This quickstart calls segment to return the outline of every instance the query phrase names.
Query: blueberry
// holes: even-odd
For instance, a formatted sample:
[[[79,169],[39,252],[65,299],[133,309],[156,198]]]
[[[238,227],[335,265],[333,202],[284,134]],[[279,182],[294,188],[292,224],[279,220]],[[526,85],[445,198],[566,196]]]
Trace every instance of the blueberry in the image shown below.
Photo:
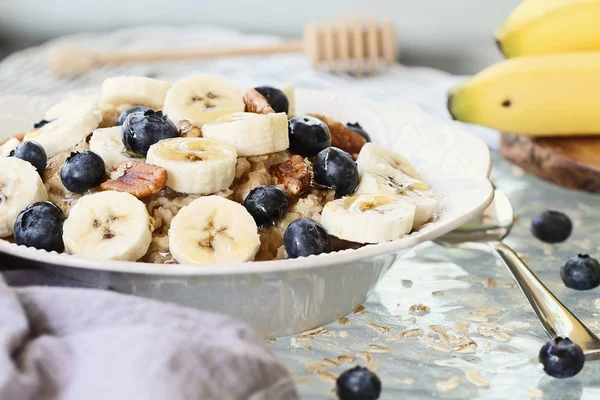
[[[289,110],[289,102],[287,97],[284,92],[279,89],[273,87],[267,86],[261,86],[253,88],[258,92],[265,97],[267,101],[271,106],[276,113],[284,112],[284,113],[288,114]]]
[[[539,355],[539,362],[543,364],[544,370],[548,375],[557,378],[567,378],[577,375],[583,367],[584,363],[584,355],[581,347],[567,338],[560,338],[547,342],[541,349]]]
[[[253,217],[259,227],[261,226],[275,222],[287,212],[288,208],[288,199],[285,191],[276,186],[271,186],[266,185],[256,187],[249,193],[244,202],[244,206]]]
[[[34,129],[38,129],[41,128],[46,125],[54,121],[54,119],[50,120],[48,120],[44,119],[34,124]]]
[[[105,163],[101,157],[89,150],[84,151],[71,154],[66,160],[61,170],[61,180],[63,184],[69,191],[77,193],[82,193],[99,185],[104,181],[106,172],[105,169]]]
[[[346,126],[351,130],[363,137],[367,142],[371,142],[372,141],[369,134],[365,131],[359,123],[347,123]]]
[[[335,189],[337,196],[342,196],[353,193],[358,185],[359,181],[359,175],[357,167],[351,156],[346,152],[334,147],[330,147],[320,152],[315,159],[313,164],[314,178],[315,182],[323,186]]]
[[[40,175],[42,175],[47,165],[47,154],[44,148],[39,144],[35,142],[30,141],[26,141],[10,152],[9,157],[15,157],[24,160],[28,162],[35,167]]]
[[[122,140],[127,150],[137,156],[145,156],[150,146],[161,140],[173,138],[179,136],[178,130],[174,123],[160,112],[156,112],[152,110],[148,110],[144,112],[136,112],[129,115],[125,120],[122,127]]]
[[[573,257],[567,260],[562,266],[560,271],[560,275],[565,285],[569,288],[580,290],[589,290],[598,287],[600,284],[600,263],[595,259],[586,254],[584,255],[580,254],[576,257]]]
[[[295,154],[298,154],[305,157],[317,155],[321,151],[327,148],[331,145],[331,134],[327,125],[322,121],[316,118],[309,116],[296,116],[289,121],[289,129],[290,151]]]
[[[540,240],[547,243],[557,243],[562,242],[569,238],[572,232],[572,223],[568,216],[560,212],[556,211],[547,210],[533,218],[531,225],[531,230],[534,236]]]
[[[65,220],[65,216],[59,207],[50,202],[46,201],[33,203],[20,212],[17,217],[14,227],[14,236],[16,244],[51,251],[63,252],[64,247],[62,238],[63,230],[63,224]]]
[[[292,258],[305,257],[311,255],[316,255],[330,252],[330,242],[329,237],[325,229],[319,224],[313,220],[308,218],[301,218],[294,221],[289,225],[284,234],[284,246],[289,257]]]
[[[144,112],[152,109],[149,108],[144,106],[137,106],[128,109],[122,112],[119,117],[118,120],[117,124],[118,126],[122,126],[125,121],[126,118],[131,114],[137,112]]]
[[[340,400],[375,400],[379,398],[381,391],[381,383],[378,377],[372,372],[366,368],[358,366],[342,373],[338,378],[336,382],[336,392]]]

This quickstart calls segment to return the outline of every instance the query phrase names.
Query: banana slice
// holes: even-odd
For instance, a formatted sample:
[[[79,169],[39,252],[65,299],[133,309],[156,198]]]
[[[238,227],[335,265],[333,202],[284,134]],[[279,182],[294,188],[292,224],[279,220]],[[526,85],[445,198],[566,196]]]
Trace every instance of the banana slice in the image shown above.
[[[44,201],[48,199],[47,193],[44,185],[38,172],[29,162],[13,157],[0,158],[0,237],[4,238],[13,234],[16,219],[19,213],[26,207],[32,203],[39,201]]]
[[[163,109],[166,115],[175,123],[182,120],[189,120],[200,127],[204,124],[215,120],[225,115],[237,112],[241,112],[245,110],[244,94],[241,90],[232,85],[222,77],[213,75],[199,75],[175,82],[171,89],[167,93]]]
[[[380,145],[372,143],[366,143],[362,148],[358,155],[357,162],[358,169],[361,174],[365,167],[373,165],[383,164],[398,170],[402,172],[410,177],[418,180],[422,180],[421,176],[405,157],[386,148]]]
[[[253,260],[260,247],[260,239],[257,226],[253,218],[242,205],[219,196],[208,196],[196,199],[187,206],[182,208],[172,220],[169,232],[169,241],[170,251],[175,259],[182,264],[215,264],[233,262],[244,262]]]
[[[211,123],[205,124],[202,128],[203,137],[222,141],[235,147],[240,157],[246,156],[261,155],[268,154],[285,150],[289,147],[288,120],[285,113],[258,114],[252,113],[241,112],[231,114],[223,117]]]
[[[70,211],[69,216],[63,225],[63,239],[67,253],[97,260],[112,260],[135,261],[141,258],[147,251],[152,239],[150,217],[144,204],[128,192],[105,191],[88,195],[80,198]]]
[[[124,104],[149,107],[155,110],[160,110],[163,106],[167,92],[171,87],[171,83],[166,81],[157,80],[145,77],[137,76],[120,76],[106,79],[103,83],[101,89],[100,104],[111,104],[115,107]]]
[[[121,138],[122,127],[118,126],[117,127],[103,128],[95,130],[89,143],[91,151],[99,155],[104,160],[107,170],[112,170],[121,162],[133,159],[127,155],[126,150]]]
[[[364,167],[359,184],[355,193],[360,194],[368,194],[377,193],[403,199],[416,206],[413,229],[418,229],[420,226],[429,221],[438,208],[439,203],[430,191],[427,185],[422,182],[408,176],[398,170],[385,165],[373,165]]]
[[[24,137],[24,141],[34,140],[44,147],[48,157],[50,158],[62,152],[70,149],[82,141],[97,128],[102,119],[102,113],[96,104],[92,103],[84,103],[74,109],[69,113],[33,132]]]
[[[163,140],[151,146],[147,154],[147,162],[165,168],[168,175],[167,186],[178,192],[203,195],[215,193],[228,188],[232,184],[235,177],[235,170],[237,155],[234,148],[222,142],[201,138],[175,138],[173,139]]]
[[[288,113],[288,117],[290,118],[294,116],[295,116],[295,86],[292,84],[288,84],[281,87],[280,90],[282,90],[288,99],[289,106]]]
[[[48,121],[60,118],[72,113],[75,109],[79,108],[83,105],[87,105],[91,107],[98,107],[99,103],[99,98],[95,95],[88,96],[72,96],[56,104],[51,107],[46,111],[44,119]]]
[[[12,138],[8,140],[5,143],[0,146],[0,157],[8,157],[11,151],[16,149],[20,144],[21,142],[16,138]]]
[[[412,203],[394,197],[377,194],[366,194],[347,197],[332,201],[326,204],[321,214],[321,223],[328,233],[341,239],[359,243],[376,243],[398,239],[411,232],[416,208]]]

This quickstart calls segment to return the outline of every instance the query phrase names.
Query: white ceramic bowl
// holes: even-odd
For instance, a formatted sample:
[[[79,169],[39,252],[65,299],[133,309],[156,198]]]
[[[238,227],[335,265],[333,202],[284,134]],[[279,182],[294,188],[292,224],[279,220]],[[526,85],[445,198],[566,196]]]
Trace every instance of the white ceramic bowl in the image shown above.
[[[415,245],[442,235],[467,222],[487,207],[493,196],[493,189],[488,179],[491,163],[490,153],[484,143],[450,124],[435,120],[413,105],[383,105],[352,98],[342,94],[303,90],[297,90],[297,113],[316,112],[328,115],[342,121],[359,121],[372,136],[373,141],[391,147],[405,155],[416,167],[430,186],[443,206],[443,212],[438,220],[417,232],[396,241],[367,246],[360,249],[290,260],[209,266],[175,265],[95,261],[22,247],[0,240],[0,252],[26,259],[65,276],[107,284],[118,291],[228,314],[245,321],[265,337],[276,337],[310,329],[332,322],[347,314],[364,301],[368,293],[399,258]],[[47,98],[1,97],[0,102],[0,138],[31,129],[32,124],[42,118],[44,111],[57,99]]]

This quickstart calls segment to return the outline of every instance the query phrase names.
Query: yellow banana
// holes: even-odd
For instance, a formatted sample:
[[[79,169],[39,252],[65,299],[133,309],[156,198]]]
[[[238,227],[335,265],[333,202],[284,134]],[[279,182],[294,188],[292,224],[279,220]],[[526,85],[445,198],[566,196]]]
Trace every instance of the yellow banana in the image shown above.
[[[524,0],[513,12],[501,27],[496,31],[496,40],[501,50],[506,57],[515,57],[527,55],[538,55],[571,52],[600,50],[600,0]]]
[[[486,126],[507,132],[536,136],[600,134],[600,51],[586,53],[567,53],[563,54],[509,59],[487,68],[468,81],[453,88],[448,99],[448,108],[454,119]]]

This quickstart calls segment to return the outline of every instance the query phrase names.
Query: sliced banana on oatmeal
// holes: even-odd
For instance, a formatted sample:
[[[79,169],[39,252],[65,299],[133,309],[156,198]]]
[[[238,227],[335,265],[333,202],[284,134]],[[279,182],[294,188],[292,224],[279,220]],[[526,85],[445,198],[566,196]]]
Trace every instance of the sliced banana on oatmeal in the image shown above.
[[[20,139],[14,138],[10,138],[4,143],[0,146],[0,157],[7,157],[9,156],[11,151],[16,149],[21,143]]]
[[[366,143],[360,151],[356,163],[361,174],[365,167],[380,164],[385,165],[400,171],[412,178],[422,180],[421,176],[408,160],[403,156],[390,150],[383,146],[373,143]]]
[[[84,95],[80,96],[71,96],[60,102],[55,104],[47,110],[45,114],[44,119],[50,121],[63,117],[69,114],[74,110],[84,105],[98,107],[99,103],[99,98],[95,95]]]
[[[180,193],[199,194],[212,194],[228,188],[232,184],[235,177],[235,170],[237,155],[235,148],[223,142],[201,138],[175,138],[173,139],[163,140],[151,146],[147,154],[147,162],[164,168],[168,175],[167,186]]]
[[[229,144],[235,147],[240,157],[258,155],[263,155],[286,150],[289,146],[288,123],[287,115],[283,113],[260,114],[243,112],[226,115],[213,122],[205,124],[202,128],[203,137],[210,139],[219,140]]]
[[[19,213],[30,204],[39,201],[44,201],[48,199],[46,189],[38,172],[29,162],[13,157],[0,158],[0,237],[3,238],[12,235],[16,219]]]
[[[253,218],[242,205],[219,196],[200,197],[181,209],[173,219],[169,231],[169,245],[171,254],[180,264],[214,264],[252,261],[260,248],[260,239],[257,226]]]
[[[439,204],[425,183],[412,178],[398,170],[382,164],[368,166],[363,169],[359,185],[356,190],[355,194],[368,194],[377,193],[403,199],[415,205],[416,211],[414,221],[413,229],[417,229],[422,225],[430,220],[438,208]]]
[[[133,160],[127,155],[125,147],[121,138],[121,125],[116,127],[104,128],[96,129],[93,133],[89,143],[90,150],[98,155],[103,159],[107,169],[110,170],[114,169],[120,162]],[[143,159],[135,159],[139,161]]]
[[[49,158],[72,148],[79,143],[85,140],[99,125],[102,120],[102,113],[96,104],[92,103],[85,103],[71,110],[71,112],[46,125],[39,129],[32,132],[24,137],[24,141],[34,140],[44,148]]]
[[[241,112],[245,110],[244,93],[222,77],[214,75],[198,75],[175,82],[172,87],[167,93],[163,109],[166,115],[175,123],[182,120],[188,120],[200,127],[204,124],[215,120],[225,115],[237,112]]]
[[[83,196],[71,209],[69,215],[63,226],[63,239],[66,251],[70,254],[97,260],[110,260],[135,261],[141,258],[147,251],[150,245],[152,238],[150,217],[144,203],[128,193],[112,191],[106,191]]]
[[[294,116],[295,116],[295,86],[292,84],[288,84],[280,87],[280,89],[286,96],[288,100],[289,107],[288,110],[288,117],[290,118]]]
[[[360,243],[376,243],[398,239],[411,232],[413,223],[416,207],[407,201],[393,197],[379,194],[366,194],[364,195],[356,195],[335,200],[326,204],[321,214],[321,223],[329,234],[344,240]]]
[[[159,111],[163,106],[167,92],[172,87],[170,82],[158,80],[140,76],[121,76],[106,79],[103,83],[101,89],[100,104],[110,104],[116,107],[125,104],[140,106],[145,106]]]

